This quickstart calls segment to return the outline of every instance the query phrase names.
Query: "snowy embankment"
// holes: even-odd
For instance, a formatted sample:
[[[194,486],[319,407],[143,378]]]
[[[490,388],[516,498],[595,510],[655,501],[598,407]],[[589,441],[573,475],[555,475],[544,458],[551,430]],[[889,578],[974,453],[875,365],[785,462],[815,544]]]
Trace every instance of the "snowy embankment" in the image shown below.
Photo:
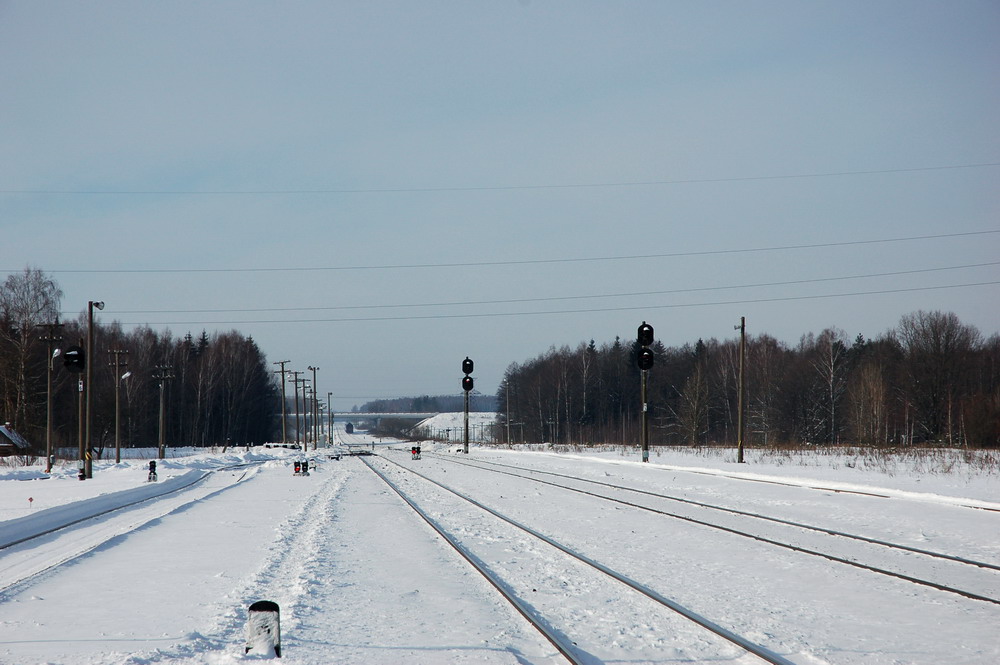
[[[206,477],[207,472],[192,470],[156,483],[150,482],[142,486],[126,489],[41,510],[19,518],[0,523],[0,549],[23,541],[112,511],[127,506],[175,492],[195,484]]]

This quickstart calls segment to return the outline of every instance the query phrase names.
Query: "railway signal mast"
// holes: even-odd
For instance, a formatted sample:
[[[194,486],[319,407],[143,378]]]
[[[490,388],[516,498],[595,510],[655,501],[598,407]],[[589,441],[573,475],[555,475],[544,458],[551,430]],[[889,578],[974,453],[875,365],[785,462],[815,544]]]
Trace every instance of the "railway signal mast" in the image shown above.
[[[642,423],[641,436],[642,462],[649,462],[649,434],[647,393],[648,373],[654,363],[654,355],[651,347],[654,340],[654,332],[652,327],[644,321],[639,327],[637,333],[638,350],[637,359],[638,366],[641,371],[641,381]]]
[[[474,368],[474,362],[467,356],[462,363],[462,370],[465,375],[462,379],[461,383],[464,393],[464,440],[463,453],[468,455],[469,449],[469,396],[474,386],[473,378],[470,376]]]

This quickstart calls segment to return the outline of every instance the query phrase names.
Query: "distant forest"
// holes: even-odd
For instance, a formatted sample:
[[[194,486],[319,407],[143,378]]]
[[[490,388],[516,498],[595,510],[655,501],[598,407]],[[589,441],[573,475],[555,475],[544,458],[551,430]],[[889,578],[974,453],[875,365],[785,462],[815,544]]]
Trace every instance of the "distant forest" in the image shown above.
[[[977,328],[962,323],[954,313],[921,311],[903,316],[897,326],[876,339],[850,338],[836,327],[803,335],[796,346],[787,345],[766,334],[748,335],[745,343],[746,444],[848,444],[895,446],[932,443],[959,446],[1000,447],[1000,334],[984,340]],[[505,441],[540,441],[569,444],[639,442],[641,424],[640,371],[637,367],[638,342],[616,338],[613,342],[554,348],[530,360],[510,365],[497,392],[499,438]],[[648,398],[652,444],[695,445],[736,443],[740,340],[710,339],[675,347],[654,342],[655,363],[648,374]]]
[[[792,347],[766,334],[747,335],[745,354],[747,444],[851,444],[889,446],[925,444],[1000,448],[1000,335],[984,336],[952,313],[921,311],[903,316],[896,327],[875,339],[852,338],[836,327],[805,335]],[[281,385],[274,369],[252,338],[233,331],[177,338],[144,326],[125,333],[118,323],[95,326],[92,439],[97,450],[114,446],[117,396],[123,446],[149,447],[158,445],[161,397],[165,411],[165,438],[169,446],[247,445],[281,439]],[[640,435],[640,371],[636,365],[637,341],[615,341],[553,348],[535,358],[508,366],[496,396],[472,394],[471,409],[497,412],[496,440],[565,443],[637,443]],[[0,283],[0,417],[36,446],[33,455],[45,450],[47,377],[52,366],[53,441],[57,449],[78,446],[78,375],[67,371],[52,350],[83,342],[87,333],[87,313],[57,325],[62,290],[40,270],[28,268]],[[655,362],[648,375],[651,443],[681,445],[736,444],[740,341],[710,339],[672,348],[654,340]],[[354,411],[389,412],[462,411],[462,394],[371,401]]]

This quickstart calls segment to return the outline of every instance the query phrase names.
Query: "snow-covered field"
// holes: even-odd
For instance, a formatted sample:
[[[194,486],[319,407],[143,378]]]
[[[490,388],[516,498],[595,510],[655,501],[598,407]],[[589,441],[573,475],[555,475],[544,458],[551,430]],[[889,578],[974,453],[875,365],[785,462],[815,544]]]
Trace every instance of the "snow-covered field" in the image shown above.
[[[926,463],[851,455],[765,455],[748,449],[748,464],[734,464],[732,452],[655,451],[646,465],[633,450],[509,450],[473,446],[468,456],[456,454],[454,447],[423,442],[423,459],[411,460],[409,444],[381,442],[374,456],[332,459],[324,449],[308,455],[315,466],[308,477],[292,475],[292,463],[304,453],[276,448],[185,454],[158,463],[159,481],[146,483],[147,459],[95,463],[94,479],[80,482],[73,464],[45,475],[41,467],[0,468],[0,664],[222,664],[267,659],[271,654],[243,653],[247,606],[264,598],[281,606],[283,663],[565,663],[564,659],[368,467],[377,468],[503,579],[509,589],[575,641],[582,663],[762,662],[678,616],[628,594],[554,550],[412,474],[415,470],[592,558],[795,664],[1000,663],[1000,604],[969,598],[712,528],[690,520],[724,520],[705,508],[661,500],[660,511],[685,513],[678,519],[556,487],[551,484],[619,485],[881,540],[1000,566],[1000,477],[995,468],[972,465],[959,453]],[[729,515],[724,525],[840,557],[939,581],[990,599],[1000,599],[1000,571],[882,550],[853,540],[807,533],[785,534],[783,525],[758,526],[748,517]],[[78,523],[20,544],[7,544],[77,519]],[[372,439],[340,433],[339,441],[371,448]],[[636,493],[608,489],[625,502],[653,501]]]

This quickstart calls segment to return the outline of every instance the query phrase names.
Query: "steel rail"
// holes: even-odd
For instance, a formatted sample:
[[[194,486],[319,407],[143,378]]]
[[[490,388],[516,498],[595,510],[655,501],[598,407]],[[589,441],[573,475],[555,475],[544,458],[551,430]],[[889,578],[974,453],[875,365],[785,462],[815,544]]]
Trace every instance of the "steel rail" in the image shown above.
[[[502,471],[478,468],[485,471],[504,474],[586,495],[673,518],[740,536],[800,553],[807,554],[875,573],[979,601],[1000,605],[1000,600],[931,581],[869,565],[827,553],[779,541],[756,534],[698,519],[607,496],[600,494],[547,481]]]
[[[557,634],[538,619],[520,599],[507,589],[500,579],[496,576],[447,532],[382,472],[374,467],[367,459],[358,458],[378,476],[433,529],[470,564],[537,630],[568,660],[574,665],[584,665],[585,661],[579,659]]]
[[[246,471],[241,477],[231,484],[172,507],[164,513],[153,516],[131,525],[102,539],[98,542],[81,547],[51,563],[22,577],[13,580],[0,587],[0,595],[20,585],[47,572],[71,562],[89,553],[115,539],[139,529],[153,521],[176,512],[193,504],[221,493],[241,483],[246,477]],[[139,504],[158,500],[188,489],[200,483],[217,471],[231,470],[254,464],[237,464],[205,472],[190,482],[156,495],[147,497],[95,513],[0,546],[0,550],[18,545],[68,528],[75,525],[133,507]]]
[[[452,459],[446,456],[434,455],[439,459],[484,470],[490,470],[478,465],[483,464],[497,466],[527,472],[553,476],[630,492],[732,514],[836,536],[918,554],[982,568],[1000,571],[1000,565],[933,551],[837,530],[774,517],[761,514],[659,493],[555,472],[520,467],[482,460],[469,461]],[[881,498],[883,495],[846,491]],[[529,480],[536,480],[525,476],[511,474]],[[793,488],[802,486],[787,484]],[[813,486],[808,489],[821,489]]]
[[[773,665],[794,665],[792,661],[723,627],[653,590],[597,561],[577,552],[532,528],[509,517],[456,490],[434,480],[421,473],[386,458],[381,458],[466,501],[505,522],[537,538],[579,561],[598,570],[715,634],[753,654]]]

